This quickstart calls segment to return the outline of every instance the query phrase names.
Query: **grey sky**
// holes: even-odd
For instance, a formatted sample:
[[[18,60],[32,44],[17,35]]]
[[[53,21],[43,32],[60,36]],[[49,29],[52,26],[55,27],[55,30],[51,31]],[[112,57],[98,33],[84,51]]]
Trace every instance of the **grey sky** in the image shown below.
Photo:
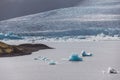
[[[62,8],[75,6],[79,4],[82,4],[84,0],[0,0],[0,20],[3,20],[15,17],[22,16],[30,14],[38,13],[41,12],[55,9]]]
[[[76,6],[80,5],[78,6],[85,6],[91,4],[89,5],[94,4],[97,2],[107,2],[120,1],[118,0],[0,0],[0,21],[3,20],[16,17],[27,15],[37,13],[51,10],[60,8],[64,8],[69,7]]]

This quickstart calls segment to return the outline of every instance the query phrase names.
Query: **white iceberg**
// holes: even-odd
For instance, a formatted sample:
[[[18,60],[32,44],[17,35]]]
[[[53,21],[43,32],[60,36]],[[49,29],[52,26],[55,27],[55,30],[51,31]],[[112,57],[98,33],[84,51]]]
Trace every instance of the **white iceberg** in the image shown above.
[[[83,59],[79,56],[77,55],[79,54],[73,54],[69,57],[69,61],[83,61]]]
[[[116,69],[109,67],[107,72],[110,74],[118,74],[118,71]]]
[[[81,53],[83,57],[90,56],[94,55],[91,53],[86,53],[85,51],[82,51]]]

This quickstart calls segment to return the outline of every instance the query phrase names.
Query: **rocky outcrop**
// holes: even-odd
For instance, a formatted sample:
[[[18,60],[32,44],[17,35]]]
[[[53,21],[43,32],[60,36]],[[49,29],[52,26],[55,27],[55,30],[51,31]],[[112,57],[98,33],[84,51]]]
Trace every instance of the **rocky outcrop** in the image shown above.
[[[0,57],[8,57],[17,56],[28,55],[32,53],[33,52],[43,49],[51,49],[53,48],[46,46],[48,45],[40,44],[28,44],[14,45],[9,45],[5,43],[1,42],[0,43]]]

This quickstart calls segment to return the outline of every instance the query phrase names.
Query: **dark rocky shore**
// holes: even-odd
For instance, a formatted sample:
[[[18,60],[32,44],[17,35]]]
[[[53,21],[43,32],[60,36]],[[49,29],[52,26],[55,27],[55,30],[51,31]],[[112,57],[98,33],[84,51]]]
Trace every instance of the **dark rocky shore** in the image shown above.
[[[33,54],[31,53],[33,52],[44,49],[52,49],[52,48],[46,45],[42,44],[25,44],[15,45],[11,45],[1,42],[0,43],[0,57],[7,57],[20,56]]]

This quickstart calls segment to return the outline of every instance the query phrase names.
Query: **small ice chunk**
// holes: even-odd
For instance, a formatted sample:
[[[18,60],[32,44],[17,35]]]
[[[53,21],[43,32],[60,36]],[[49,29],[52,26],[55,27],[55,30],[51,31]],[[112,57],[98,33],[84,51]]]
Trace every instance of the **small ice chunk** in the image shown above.
[[[34,58],[34,60],[38,60],[38,58]]]
[[[44,61],[48,58],[45,57],[43,57],[42,60]]]
[[[77,55],[79,54],[72,54],[69,59],[69,61],[83,61],[83,59],[79,56]]]
[[[38,60],[45,61],[50,61],[50,59],[46,57],[40,56],[38,58],[34,58],[34,60]]]
[[[111,74],[117,74],[119,72],[115,69],[110,67],[108,69],[108,73]]]
[[[82,51],[81,53],[83,57],[90,56],[94,55],[91,53],[86,53],[85,51]]]
[[[51,61],[47,64],[52,65],[56,65],[56,62],[52,60],[53,61]]]

